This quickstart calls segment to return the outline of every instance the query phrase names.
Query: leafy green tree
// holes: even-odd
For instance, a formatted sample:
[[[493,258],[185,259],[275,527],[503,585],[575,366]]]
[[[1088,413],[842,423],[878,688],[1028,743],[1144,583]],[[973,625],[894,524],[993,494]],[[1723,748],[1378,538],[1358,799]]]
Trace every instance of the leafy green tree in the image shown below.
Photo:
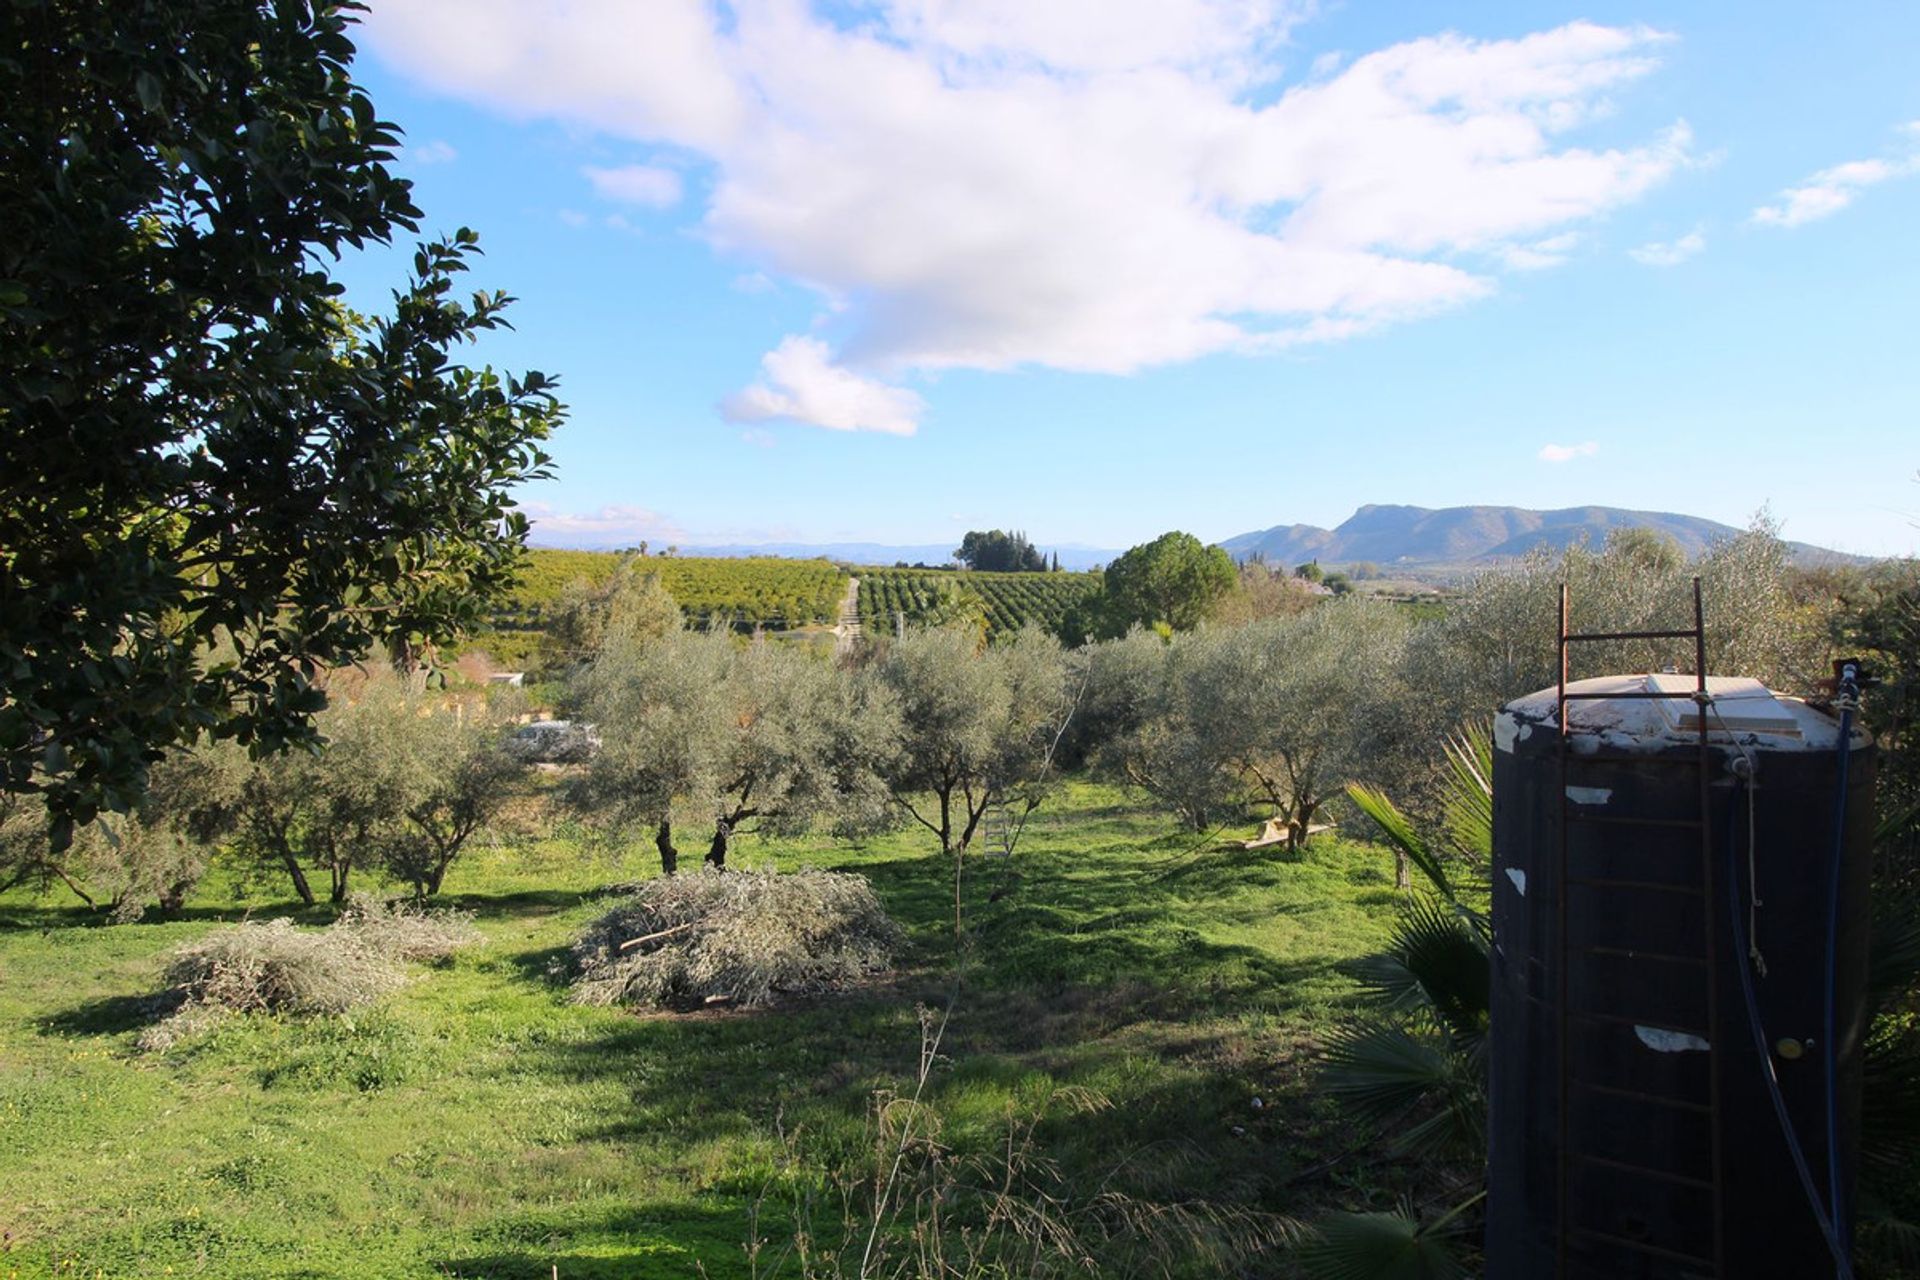
[[[1276,572],[1265,564],[1250,560],[1238,566],[1236,586],[1215,605],[1210,620],[1219,625],[1236,626],[1264,618],[1289,616],[1305,612],[1323,598],[1306,588],[1301,580],[1284,572]]]
[[[1018,572],[1039,572],[1048,570],[1047,558],[1029,541],[1025,534],[1017,531],[1010,533],[996,529],[989,531],[970,531],[964,535],[961,545],[954,553],[956,559],[975,571]]]
[[[231,801],[246,768],[244,756],[229,744],[208,744],[198,748],[173,752],[153,767],[141,803],[127,815],[107,815],[78,833],[70,846],[55,852],[46,839],[44,810],[28,795],[0,793],[0,891],[25,883],[44,888],[59,881],[90,907],[106,907],[117,921],[137,919],[151,907],[167,913],[178,911],[207,868],[220,815]]]
[[[1081,728],[1096,744],[1090,757],[1097,770],[1153,797],[1193,831],[1202,831],[1240,806],[1240,789],[1214,745],[1208,727],[1194,720],[1188,677],[1196,646],[1183,637],[1170,644],[1155,633],[1138,629],[1121,638],[1081,649],[1092,673]]]
[[[1206,546],[1191,534],[1175,531],[1130,549],[1106,568],[1100,595],[1069,611],[1061,631],[1070,640],[1120,637],[1136,626],[1177,631],[1189,631],[1200,624],[1238,583],[1238,572],[1230,556],[1218,546]]]
[[[325,875],[329,901],[337,905],[347,900],[354,871],[380,867],[385,850],[403,829],[409,796],[396,784],[406,771],[406,746],[391,732],[406,696],[393,678],[371,680],[350,694],[336,685],[313,723],[324,744],[255,760],[229,812],[237,850],[260,868],[284,871],[296,896],[308,907],[319,901],[309,871]]]
[[[1877,889],[1920,900],[1920,561],[1908,560],[1882,563],[1849,593],[1850,597],[1833,622],[1834,640],[1848,655],[1862,659],[1873,681],[1864,700],[1865,717],[1879,747],[1876,784],[1883,821],[1881,865],[1877,869]]]
[[[99,813],[137,807],[150,765],[168,749],[214,733],[264,752],[314,740],[318,671],[382,648],[410,666],[477,619],[486,599],[511,580],[527,527],[508,490],[547,471],[539,446],[561,412],[543,375],[508,378],[457,363],[452,349],[502,325],[505,296],[483,292],[459,302],[453,284],[477,246],[470,231],[421,247],[390,314],[364,321],[343,310],[325,260],[417,227],[409,184],[388,171],[397,136],[350,77],[352,3],[318,0],[129,0],[109,5],[21,0],[0,16],[0,428],[0,790],[41,797],[55,848]]]
[[[1605,547],[1607,553],[1655,574],[1670,574],[1685,566],[1686,556],[1679,544],[1670,534],[1644,526],[1633,526],[1613,530],[1607,536]]]

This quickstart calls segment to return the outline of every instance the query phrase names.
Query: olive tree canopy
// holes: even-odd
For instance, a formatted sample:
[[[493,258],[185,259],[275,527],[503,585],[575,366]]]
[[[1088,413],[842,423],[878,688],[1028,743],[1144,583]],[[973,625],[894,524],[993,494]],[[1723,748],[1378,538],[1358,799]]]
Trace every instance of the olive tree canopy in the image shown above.
[[[877,757],[891,751],[900,727],[885,692],[822,657],[785,643],[761,639],[745,644],[723,630],[700,632],[677,629],[657,637],[616,633],[574,680],[573,699],[594,726],[601,746],[570,792],[575,804],[617,828],[650,827],[666,873],[677,869],[676,831],[690,828],[710,834],[706,862],[724,867],[734,835],[748,822],[770,830],[798,830],[817,823],[848,831],[869,826],[885,818],[884,792],[873,766]]]
[[[950,627],[915,630],[891,645],[877,669],[878,679],[894,693],[905,726],[899,751],[884,762],[883,771],[897,805],[940,840],[943,853],[965,852],[987,811],[1025,791],[1028,810],[1039,798],[1031,789],[1044,783],[1054,751],[1076,706],[1069,669],[1057,640],[1029,626],[1006,642],[983,647],[970,629]]]

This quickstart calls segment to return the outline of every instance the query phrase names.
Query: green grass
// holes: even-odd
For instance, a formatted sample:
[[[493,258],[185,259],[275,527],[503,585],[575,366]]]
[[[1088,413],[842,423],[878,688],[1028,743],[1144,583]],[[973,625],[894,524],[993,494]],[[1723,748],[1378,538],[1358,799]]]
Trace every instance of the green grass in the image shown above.
[[[371,1011],[335,1019],[238,1018],[167,1056],[138,1056],[132,1046],[168,949],[224,920],[292,912],[290,903],[240,902],[218,877],[182,922],[105,926],[54,898],[0,897],[0,1229],[11,1233],[0,1276],[455,1277],[746,1277],[749,1210],[769,1187],[815,1186],[863,1158],[875,1093],[910,1086],[919,1048],[916,1003],[941,1004],[952,989],[952,868],[904,831],[855,849],[823,841],[742,844],[745,859],[864,872],[913,940],[898,974],[863,991],[760,1013],[650,1016],[570,1004],[556,970],[573,935],[604,906],[596,887],[652,871],[637,850],[625,866],[560,839],[490,849],[451,872],[449,901],[477,913],[488,942],[432,969]],[[1115,791],[1076,783],[1037,817],[1012,864],[976,862],[966,891],[970,954],[932,1094],[947,1143],[962,1151],[991,1147],[1010,1108],[1066,1085],[1095,1089],[1113,1105],[1094,1114],[1043,1123],[1038,1138],[1071,1180],[1099,1177],[1121,1157],[1179,1171],[1179,1195],[1280,1213],[1305,1210],[1288,1179],[1349,1140],[1307,1074],[1313,1042],[1353,995],[1342,966],[1380,943],[1393,910],[1390,858],[1371,846],[1324,841],[1297,862],[1208,850]],[[760,1229],[779,1237],[783,1197],[766,1202]]]

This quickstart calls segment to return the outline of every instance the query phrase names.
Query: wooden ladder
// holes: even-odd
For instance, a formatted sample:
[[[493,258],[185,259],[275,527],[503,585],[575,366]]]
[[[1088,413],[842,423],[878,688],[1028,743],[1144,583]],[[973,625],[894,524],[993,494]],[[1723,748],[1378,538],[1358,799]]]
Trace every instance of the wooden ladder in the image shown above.
[[[1693,626],[1677,630],[1575,633],[1570,628],[1569,589],[1563,582],[1559,602],[1558,764],[1560,816],[1556,881],[1558,1069],[1557,1230],[1557,1277],[1572,1280],[1568,1252],[1575,1241],[1587,1241],[1679,1267],[1685,1275],[1724,1279],[1725,1218],[1720,1085],[1715,866],[1710,810],[1711,754],[1709,743],[1704,615],[1699,578],[1693,580]],[[1600,1166],[1607,1176],[1660,1188],[1682,1187],[1711,1199],[1711,1243],[1707,1253],[1685,1251],[1576,1222],[1569,1175],[1577,1165]],[[1630,1103],[1686,1110],[1705,1118],[1710,1144],[1707,1179],[1629,1162],[1574,1147],[1573,1108],[1607,1096]],[[1594,895],[1681,894],[1699,898],[1702,924],[1699,953],[1656,953],[1631,947],[1574,946],[1569,926],[1569,889],[1578,886]],[[1670,1036],[1706,1055],[1706,1102],[1649,1091],[1626,1079],[1594,1079],[1574,1073],[1570,1046],[1575,1029],[1592,1027],[1600,1034],[1646,1033]],[[1582,700],[1687,699],[1697,707],[1697,749],[1689,755],[1573,752],[1568,707]],[[1578,823],[1697,832],[1700,862],[1698,882],[1611,878],[1601,866],[1590,876],[1574,876],[1569,850],[1569,831]],[[1571,646],[1590,642],[1692,639],[1695,671],[1690,689],[1569,693]],[[1602,781],[1582,772],[1593,764],[1649,769],[1692,769],[1697,776],[1697,810],[1691,817],[1648,817],[1606,814],[1575,802],[1584,781]],[[1618,985],[1637,994],[1668,989],[1677,972],[1696,971],[1705,987],[1705,1027],[1675,1026],[1670,1019],[1575,1008],[1570,1003],[1570,977],[1578,965],[1585,976],[1593,976],[1597,961],[1604,964]]]

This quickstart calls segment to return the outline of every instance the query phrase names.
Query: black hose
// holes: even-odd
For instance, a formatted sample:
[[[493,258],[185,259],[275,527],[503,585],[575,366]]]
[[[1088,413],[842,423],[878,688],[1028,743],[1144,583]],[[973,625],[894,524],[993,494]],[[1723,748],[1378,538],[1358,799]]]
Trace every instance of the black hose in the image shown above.
[[[1727,870],[1728,902],[1734,945],[1731,961],[1737,968],[1756,1055],[1778,1121],[1808,1204],[1835,1263],[1837,1280],[1854,1280],[1851,1263],[1818,1188],[1783,1097],[1757,1001],[1748,956],[1748,937],[1742,914],[1736,835],[1741,792],[1750,782],[1736,778],[1732,809],[1727,822]]]

